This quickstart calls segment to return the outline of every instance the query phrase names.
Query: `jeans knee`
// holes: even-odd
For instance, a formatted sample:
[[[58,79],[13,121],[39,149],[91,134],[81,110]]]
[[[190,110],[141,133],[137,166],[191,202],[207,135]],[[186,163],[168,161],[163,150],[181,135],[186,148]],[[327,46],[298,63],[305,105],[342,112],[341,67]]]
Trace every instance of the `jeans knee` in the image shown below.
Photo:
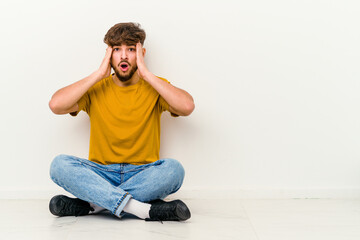
[[[185,171],[181,163],[178,161],[174,159],[165,159],[166,167],[168,171],[168,175],[173,183],[177,183],[179,189],[182,184],[184,179],[185,173]]]
[[[63,172],[66,164],[66,160],[68,156],[63,154],[59,154],[61,155],[56,156],[53,160],[50,166],[50,176],[52,180],[57,179],[59,179]]]

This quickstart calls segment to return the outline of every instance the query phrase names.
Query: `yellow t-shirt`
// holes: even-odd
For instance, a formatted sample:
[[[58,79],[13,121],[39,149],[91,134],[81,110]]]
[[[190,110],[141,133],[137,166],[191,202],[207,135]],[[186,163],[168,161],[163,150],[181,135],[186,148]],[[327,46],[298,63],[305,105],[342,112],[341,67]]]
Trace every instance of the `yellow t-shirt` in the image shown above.
[[[97,163],[104,164],[127,163],[138,165],[147,164],[158,160],[160,147],[160,119],[162,111],[169,110],[169,105],[149,83],[141,78],[136,84],[126,87],[121,87],[115,84],[111,75],[103,79],[90,88],[82,97],[78,102],[79,108],[78,112],[71,113],[71,115],[76,116],[80,110],[86,111],[90,118],[90,135],[89,160]],[[161,79],[169,83],[166,79]],[[173,113],[172,116],[177,116]]]

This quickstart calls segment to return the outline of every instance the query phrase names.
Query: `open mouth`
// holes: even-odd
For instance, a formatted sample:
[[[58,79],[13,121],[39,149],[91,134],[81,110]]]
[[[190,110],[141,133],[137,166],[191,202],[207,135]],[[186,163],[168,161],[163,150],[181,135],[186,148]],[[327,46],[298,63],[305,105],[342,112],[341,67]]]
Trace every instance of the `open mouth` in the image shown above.
[[[128,70],[129,66],[129,64],[125,62],[121,62],[123,63],[120,63],[120,69],[124,72],[126,72]]]

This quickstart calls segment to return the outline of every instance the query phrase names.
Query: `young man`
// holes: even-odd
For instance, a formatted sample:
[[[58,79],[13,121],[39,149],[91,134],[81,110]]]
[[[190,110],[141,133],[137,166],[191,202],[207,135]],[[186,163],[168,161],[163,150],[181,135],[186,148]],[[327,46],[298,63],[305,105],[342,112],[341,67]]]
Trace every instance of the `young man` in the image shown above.
[[[62,195],[58,195],[52,198],[49,205],[51,213],[57,216],[79,216],[97,212],[105,208],[120,218],[125,212],[149,221],[157,220],[164,221],[182,221],[190,218],[190,212],[186,205],[180,200],[166,202],[161,199],[175,192],[181,187],[184,176],[184,170],[181,164],[173,159],[159,159],[160,137],[160,117],[162,112],[166,110],[170,112],[172,116],[186,116],[192,113],[194,106],[193,98],[189,93],[170,84],[167,80],[157,77],[148,70],[144,62],[145,48],[142,47],[146,36],[139,24],[129,23],[120,23],[113,26],[105,35],[104,42],[108,45],[105,56],[98,70],[81,80],[59,90],[53,95],[49,103],[51,110],[56,114],[70,114],[74,117],[82,110],[88,113],[91,122],[89,160],[67,155],[59,155],[52,162],[50,172],[51,179],[57,184],[78,198],[72,198]],[[111,75],[111,68],[116,73]]]

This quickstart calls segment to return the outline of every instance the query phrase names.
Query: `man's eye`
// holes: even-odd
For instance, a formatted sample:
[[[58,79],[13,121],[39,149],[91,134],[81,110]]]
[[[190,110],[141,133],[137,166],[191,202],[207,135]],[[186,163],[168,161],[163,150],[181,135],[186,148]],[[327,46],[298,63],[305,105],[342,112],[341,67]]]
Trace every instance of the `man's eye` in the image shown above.
[[[129,51],[135,51],[135,49],[134,48],[130,48]]]
[[[114,48],[114,51],[118,51],[120,49],[118,48]]]

